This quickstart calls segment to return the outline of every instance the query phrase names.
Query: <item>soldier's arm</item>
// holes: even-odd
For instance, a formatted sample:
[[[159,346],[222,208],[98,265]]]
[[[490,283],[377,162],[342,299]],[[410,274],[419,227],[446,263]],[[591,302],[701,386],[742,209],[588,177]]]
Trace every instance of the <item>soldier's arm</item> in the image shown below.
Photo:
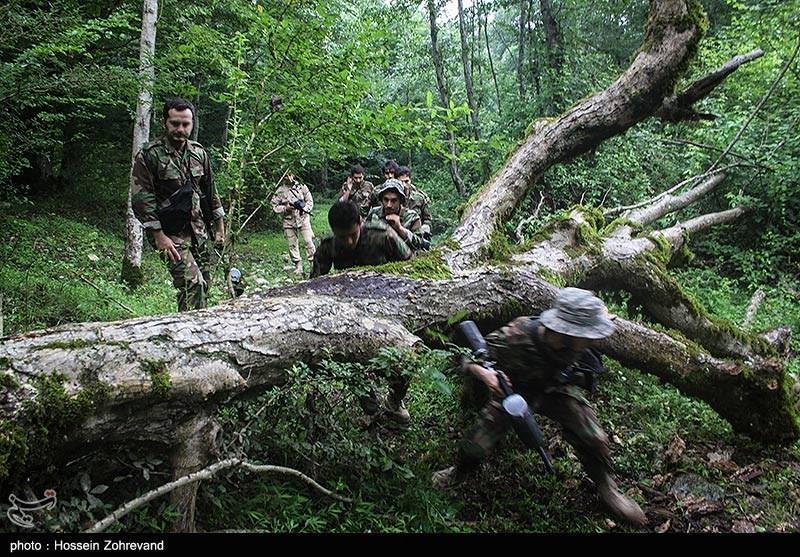
[[[210,205],[214,221],[218,221],[225,217],[225,212],[220,198],[216,190],[214,177],[210,162],[210,158],[207,152],[205,153],[204,168],[204,177],[206,189],[209,193],[210,199]]]
[[[348,177],[348,179],[342,186],[340,190],[339,195],[338,201],[348,201],[352,190],[351,181]]]
[[[131,195],[132,208],[136,217],[142,224],[143,229],[153,240],[157,250],[165,252],[173,263],[181,259],[180,254],[172,241],[163,231],[157,212],[157,202],[155,192],[154,179],[145,161],[143,152],[139,151],[135,157],[132,171],[133,181]]]
[[[422,223],[422,225],[426,230],[429,235],[431,231],[432,219],[432,214],[430,208],[430,203],[426,200],[420,208],[420,216]]]
[[[313,211],[314,202],[310,190],[307,186],[304,186],[304,192],[303,192],[305,204],[305,210],[309,212]]]
[[[271,200],[271,204],[272,208],[275,213],[281,214],[285,213],[286,209],[287,201],[284,194],[283,188],[279,188],[273,196]]]
[[[143,152],[139,151],[135,157],[132,171],[133,181],[131,195],[132,208],[137,219],[141,222],[143,229],[149,232],[156,230],[161,230],[162,226],[158,217],[157,210],[157,204],[155,192],[154,179],[145,161]]]
[[[406,232],[405,242],[415,251],[426,250],[430,249],[430,241],[425,238],[421,232],[422,222],[418,216],[411,215],[411,216],[404,225]]]
[[[400,261],[410,259],[413,255],[412,249],[407,245],[405,241],[400,238],[389,226],[386,231],[386,243],[385,248],[387,252],[387,259],[390,261]]]

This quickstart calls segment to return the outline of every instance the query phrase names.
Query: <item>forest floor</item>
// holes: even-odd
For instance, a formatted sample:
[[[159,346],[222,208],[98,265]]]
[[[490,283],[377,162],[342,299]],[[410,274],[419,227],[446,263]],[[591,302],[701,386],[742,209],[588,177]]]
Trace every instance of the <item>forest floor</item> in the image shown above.
[[[354,500],[350,505],[323,498],[294,481],[233,471],[202,485],[196,518],[201,531],[237,530],[283,532],[634,532],[604,512],[577,459],[552,422],[540,419],[559,477],[546,476],[537,455],[523,451],[520,443],[510,435],[471,481],[441,491],[430,483],[431,472],[450,465],[459,439],[478,413],[463,402],[461,382],[453,369],[453,354],[443,349],[432,349],[413,361],[398,361],[398,355],[386,350],[368,364],[328,361],[313,370],[299,362],[290,372],[295,381],[251,399],[234,401],[219,410],[226,443],[233,440],[253,461],[295,467]],[[647,512],[647,532],[800,532],[800,442],[788,447],[763,447],[738,434],[707,405],[687,397],[655,377],[606,360],[608,370],[590,399],[610,439],[619,483]],[[122,249],[120,216],[55,199],[48,202],[0,210],[6,241],[0,247],[0,288],[5,335],[77,321],[111,320],[173,312],[176,300],[166,272],[154,252],[146,246],[143,266],[147,283],[133,292],[118,282]],[[125,447],[112,454],[78,455],[50,477],[58,482],[59,508],[46,518],[45,530],[76,531],[99,519],[122,502],[165,482],[169,472],[157,451]],[[237,265],[244,271],[249,290],[294,282],[281,230],[248,230],[237,247]],[[384,385],[379,376],[395,365],[414,376],[407,400],[413,423],[407,432],[392,431],[363,415],[356,400],[367,384]],[[717,316],[741,323],[751,290],[699,266],[677,272],[682,283]],[[798,282],[787,280],[769,288],[752,329],[757,330],[788,324],[793,328],[795,354],[788,369],[800,373],[800,299]],[[125,518],[115,529],[122,531],[159,531],[167,529],[172,512],[163,499]],[[328,202],[319,202],[312,222],[318,238],[325,234]],[[219,270],[210,297],[212,305],[223,299]]]

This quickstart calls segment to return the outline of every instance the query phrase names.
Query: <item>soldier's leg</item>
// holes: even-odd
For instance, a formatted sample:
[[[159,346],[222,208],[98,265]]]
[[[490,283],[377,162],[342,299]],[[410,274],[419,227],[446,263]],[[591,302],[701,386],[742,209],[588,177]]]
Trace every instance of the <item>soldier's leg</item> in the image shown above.
[[[612,465],[608,437],[602,428],[592,408],[585,402],[575,397],[562,393],[552,393],[548,394],[538,393],[530,397],[526,397],[532,404],[535,411],[547,416],[560,424],[563,429],[564,438],[575,448],[578,456],[589,476],[594,479],[612,471]]]
[[[287,240],[289,253],[291,261],[295,265],[301,261],[300,255],[298,238],[296,229],[292,228],[284,228],[284,232]]]
[[[389,390],[386,405],[386,415],[395,425],[405,429],[410,425],[410,415],[402,402],[407,393],[410,383],[411,377],[405,370],[398,366],[393,368],[389,372],[388,380]]]
[[[478,420],[459,444],[458,455],[456,463],[456,475],[463,475],[473,471],[479,467],[480,463],[488,457],[494,447],[504,436],[510,425],[509,417],[504,413],[498,400],[493,399],[484,406]]]
[[[287,240],[291,260],[294,266],[294,273],[297,275],[302,275],[303,271],[300,255],[298,233],[298,229],[294,228],[284,228],[284,230]]]
[[[459,445],[456,465],[434,472],[431,479],[435,486],[444,488],[456,481],[461,481],[469,474],[475,471],[490,453],[493,448],[502,438],[506,431],[511,425],[498,400],[492,399],[482,410],[478,420]]]
[[[168,268],[173,280],[173,285],[177,290],[177,299],[178,311],[184,311],[205,307],[206,282],[192,252],[191,240],[176,241],[176,247],[181,256],[180,260],[176,262],[167,261]]]
[[[563,393],[539,394],[533,398],[535,410],[555,420],[563,427],[564,437],[574,448],[585,470],[596,486],[601,499],[618,517],[640,527],[646,523],[646,518],[638,504],[620,491],[614,479],[608,436],[601,427],[594,411],[584,399]]]
[[[313,261],[315,250],[313,231],[311,227],[310,222],[306,222],[302,228],[302,234],[305,246],[307,259],[313,266]]]

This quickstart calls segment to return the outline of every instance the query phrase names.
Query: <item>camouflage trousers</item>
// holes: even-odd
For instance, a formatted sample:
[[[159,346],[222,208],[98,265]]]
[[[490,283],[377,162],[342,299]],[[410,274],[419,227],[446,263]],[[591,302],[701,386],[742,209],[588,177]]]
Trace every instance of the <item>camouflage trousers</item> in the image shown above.
[[[172,278],[173,285],[177,290],[177,301],[178,311],[187,311],[193,309],[201,309],[207,307],[207,294],[210,282],[210,252],[208,242],[200,241],[197,245],[193,245],[191,239],[183,239],[171,237],[181,257],[180,261],[172,262],[166,255],[162,254],[162,259],[165,263]]]
[[[302,236],[305,245],[306,257],[313,265],[313,260],[315,251],[313,231],[307,220],[302,227],[296,228],[284,227],[284,233],[286,237],[289,249],[290,258],[295,265],[301,261],[298,235]]]
[[[577,392],[571,392],[578,387],[570,386],[544,391],[525,391],[519,392],[528,402],[533,412],[544,415],[554,420],[562,427],[564,438],[575,450],[589,477],[596,481],[612,471],[612,467],[608,437],[600,425],[594,411],[586,400]],[[458,474],[464,474],[475,470],[502,438],[511,426],[511,420],[502,408],[500,399],[493,398],[483,408],[477,422],[460,444],[457,465]]]

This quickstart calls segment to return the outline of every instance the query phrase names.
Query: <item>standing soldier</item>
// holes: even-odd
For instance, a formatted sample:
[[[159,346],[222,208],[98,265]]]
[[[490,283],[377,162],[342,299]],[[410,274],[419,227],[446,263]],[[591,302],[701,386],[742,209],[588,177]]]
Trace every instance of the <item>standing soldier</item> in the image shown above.
[[[301,277],[304,272],[299,249],[298,233],[302,236],[305,245],[306,255],[309,261],[309,266],[312,267],[315,253],[314,238],[309,216],[313,208],[313,199],[307,186],[298,182],[292,172],[287,172],[284,179],[272,198],[271,202],[274,212],[283,215],[283,229],[287,240],[290,257],[294,265],[294,273]]]
[[[354,165],[351,169],[350,174],[340,190],[338,200],[343,202],[350,201],[354,202],[360,209],[361,216],[365,217],[374,203],[374,186],[372,182],[365,180],[365,169],[360,165]]]
[[[194,106],[188,101],[173,97],[165,103],[162,113],[165,132],[163,136],[143,146],[134,159],[133,170],[132,205],[135,214],[146,232],[149,243],[159,251],[172,277],[174,287],[178,290],[177,297],[178,311],[206,308],[210,274],[210,255],[209,236],[213,230],[214,240],[221,243],[224,239],[224,210],[215,189],[209,157],[202,145],[189,139],[193,126]]]
[[[421,235],[420,230],[422,223],[416,211],[409,209],[405,206],[406,199],[402,183],[398,179],[390,178],[375,192],[382,205],[370,209],[366,222],[385,221],[413,251],[425,250],[430,247],[430,242]]]
[[[406,200],[405,205],[407,208],[415,211],[419,214],[422,224],[419,231],[422,236],[427,240],[431,240],[431,232],[432,216],[430,208],[430,197],[414,185],[411,180],[411,171],[409,167],[405,166],[400,166],[397,171],[396,178],[403,183]]]
[[[406,260],[412,257],[412,251],[388,225],[381,221],[365,222],[354,202],[339,202],[333,204],[328,213],[328,219],[333,235],[325,237],[320,243],[315,255],[311,278],[327,274],[332,267],[339,270],[357,266],[378,265],[389,262]]]
[[[636,526],[645,525],[646,517],[637,503],[620,491],[613,477],[609,441],[593,410],[581,392],[581,387],[592,388],[594,369],[602,366],[590,350],[596,341],[612,334],[614,325],[602,301],[588,291],[576,288],[564,288],[558,293],[553,307],[538,316],[519,317],[486,337],[490,358],[504,371],[514,391],[523,396],[534,411],[546,415],[561,425],[565,440],[574,448],[581,463],[598,490],[601,499],[616,516]],[[460,445],[456,465],[433,474],[434,484],[445,486],[475,470],[508,430],[511,421],[501,406],[503,394],[496,374],[477,361],[463,365],[464,371],[484,384],[493,395],[491,400],[484,408],[478,422]]]

